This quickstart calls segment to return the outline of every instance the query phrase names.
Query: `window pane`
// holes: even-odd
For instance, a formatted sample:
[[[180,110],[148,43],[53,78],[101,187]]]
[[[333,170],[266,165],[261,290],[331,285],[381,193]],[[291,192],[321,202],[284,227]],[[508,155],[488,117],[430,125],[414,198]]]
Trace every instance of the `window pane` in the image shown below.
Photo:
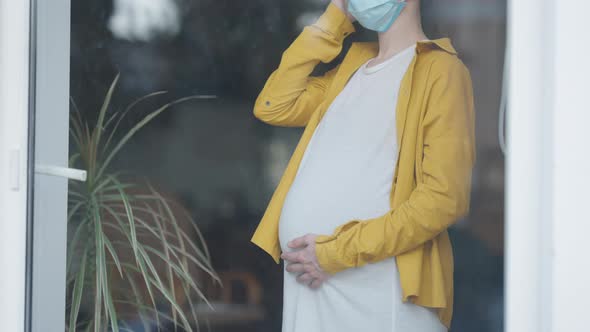
[[[102,317],[101,324],[108,324],[104,310],[117,313],[118,325],[145,332],[158,326],[171,328],[175,319],[179,325],[210,327],[212,331],[280,331],[282,318],[283,269],[249,241],[303,131],[299,129],[268,126],[252,116],[254,101],[272,71],[279,65],[283,52],[304,28],[323,12],[328,1],[204,0],[93,0],[72,2],[71,16],[70,147],[71,166],[89,170],[88,182],[70,185],[68,232],[68,270],[66,326],[71,318],[80,266],[86,266],[77,321],[82,326]],[[500,331],[502,327],[503,277],[503,237],[504,165],[497,138],[506,25],[506,1],[423,0],[423,25],[429,38],[449,36],[471,73],[475,95],[477,148],[477,163],[474,173],[470,214],[449,229],[455,261],[455,298],[453,322],[454,331]],[[358,32],[346,39],[342,54],[330,64],[319,64],[313,74],[321,74],[340,62],[353,41],[376,40],[376,34],[355,24]],[[96,306],[97,289],[105,289],[100,298],[113,300]],[[211,311],[203,297],[216,309]]]

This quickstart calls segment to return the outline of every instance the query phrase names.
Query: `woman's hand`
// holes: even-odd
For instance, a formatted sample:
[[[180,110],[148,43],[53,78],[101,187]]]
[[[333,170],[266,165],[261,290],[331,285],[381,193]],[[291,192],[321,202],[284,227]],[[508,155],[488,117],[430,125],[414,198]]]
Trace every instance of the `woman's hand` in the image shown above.
[[[307,234],[292,240],[287,244],[291,248],[300,248],[300,250],[291,252],[283,252],[280,257],[289,262],[286,267],[287,272],[291,272],[298,273],[297,281],[305,284],[312,288],[316,289],[326,280],[331,276],[322,270],[318,262],[315,250],[315,242],[316,234]]]
[[[355,18],[351,15],[349,13],[347,9],[347,1],[349,0],[331,0],[331,2],[343,11],[351,21],[352,22],[356,21],[355,20]]]

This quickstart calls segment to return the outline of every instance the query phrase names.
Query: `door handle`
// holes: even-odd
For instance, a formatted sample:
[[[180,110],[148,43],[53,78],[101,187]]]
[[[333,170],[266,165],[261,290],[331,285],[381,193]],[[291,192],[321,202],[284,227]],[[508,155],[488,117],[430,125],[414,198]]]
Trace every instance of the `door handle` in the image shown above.
[[[74,180],[85,182],[87,177],[87,171],[78,169],[56,166],[48,165],[44,165],[37,164],[35,167],[35,173],[53,176],[63,177]]]

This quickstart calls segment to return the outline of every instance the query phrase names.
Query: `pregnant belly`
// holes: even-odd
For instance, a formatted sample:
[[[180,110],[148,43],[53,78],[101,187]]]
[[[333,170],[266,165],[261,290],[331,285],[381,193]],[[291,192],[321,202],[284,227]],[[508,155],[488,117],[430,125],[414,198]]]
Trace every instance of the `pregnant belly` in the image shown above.
[[[286,242],[309,233],[320,234],[329,234],[333,231],[333,227],[340,219],[336,218],[340,211],[332,207],[328,207],[329,202],[324,202],[325,204],[315,201],[309,200],[301,201],[297,204],[292,196],[291,199],[287,198],[283,207],[279,223],[279,238],[281,247],[283,251],[291,251]]]
[[[287,242],[297,237],[310,233],[321,235],[332,234],[335,228],[353,219],[365,219],[375,217],[384,213],[389,209],[388,190],[366,189],[359,186],[345,185],[340,182],[329,185],[323,181],[303,182],[294,181],[284,201],[279,222],[279,238],[282,251],[291,251],[287,246]]]

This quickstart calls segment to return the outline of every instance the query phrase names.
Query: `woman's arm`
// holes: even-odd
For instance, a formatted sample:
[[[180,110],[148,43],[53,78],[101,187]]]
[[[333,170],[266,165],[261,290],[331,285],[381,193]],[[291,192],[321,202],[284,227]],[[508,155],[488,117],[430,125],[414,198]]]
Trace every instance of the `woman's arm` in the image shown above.
[[[445,63],[446,68],[440,68],[431,89],[423,124],[424,128],[424,135],[422,169],[422,178],[407,200],[399,206],[378,217],[365,220],[353,220],[341,225],[330,235],[320,235],[315,238],[317,260],[320,266],[325,272],[334,273],[347,268],[356,267],[372,262],[376,262],[412,249],[433,238],[452,224],[467,214],[469,206],[472,169],[475,159],[474,117],[472,85],[468,70],[459,59],[450,63]]]
[[[341,51],[344,38],[355,30],[351,20],[343,10],[331,2],[321,16],[315,23],[305,27],[301,33],[283,54],[278,68],[272,72],[255,102],[253,114],[260,120],[271,125],[290,127],[301,127],[307,124],[311,115],[321,101],[339,66],[318,77],[310,75],[315,67],[320,61],[326,63],[332,61]]]

